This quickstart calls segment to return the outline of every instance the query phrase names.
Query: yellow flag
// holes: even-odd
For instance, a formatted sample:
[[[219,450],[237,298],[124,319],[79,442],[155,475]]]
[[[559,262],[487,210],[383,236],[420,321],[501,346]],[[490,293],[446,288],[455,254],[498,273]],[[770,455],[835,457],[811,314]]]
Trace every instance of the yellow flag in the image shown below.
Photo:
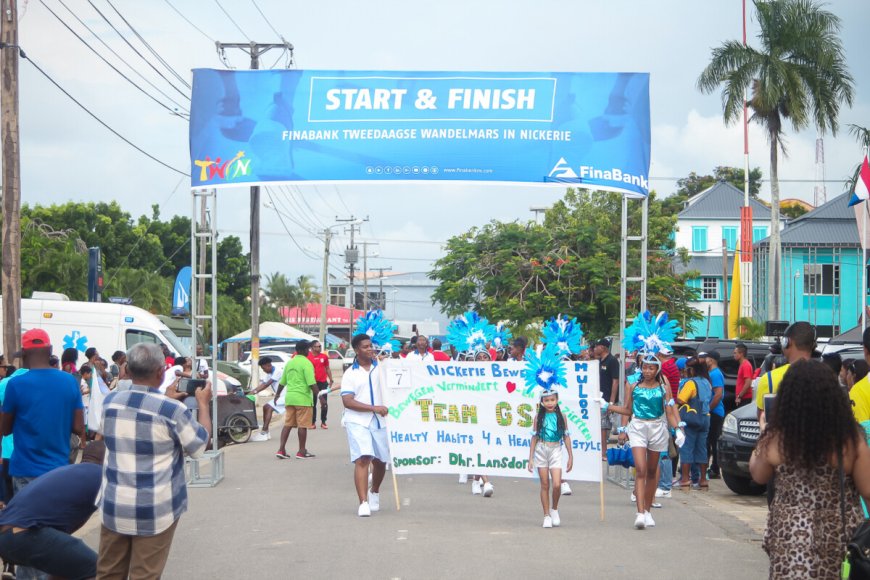
[[[740,317],[741,295],[740,260],[739,258],[740,252],[735,250],[731,285],[729,298],[730,298],[728,314],[728,333],[730,338],[737,338],[738,332],[737,321]]]

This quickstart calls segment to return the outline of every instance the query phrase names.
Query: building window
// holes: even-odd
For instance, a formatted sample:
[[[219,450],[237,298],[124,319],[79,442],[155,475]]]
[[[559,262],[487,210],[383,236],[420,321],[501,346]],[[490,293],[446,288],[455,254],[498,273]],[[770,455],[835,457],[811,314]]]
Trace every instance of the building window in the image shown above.
[[[702,300],[719,300],[719,282],[717,278],[713,277],[704,277],[702,280]]]
[[[692,226],[692,252],[706,252],[708,248],[707,243],[707,226]]]
[[[768,237],[768,226],[754,226],[752,232],[753,230],[753,243],[757,242]]]
[[[345,307],[346,305],[346,291],[345,287],[341,286],[330,286],[329,291],[329,303],[336,306]]]
[[[840,273],[838,264],[804,264],[804,295],[840,295]]]
[[[725,242],[725,246],[728,252],[732,252],[736,250],[738,238],[738,228],[735,226],[722,226],[722,238]]]

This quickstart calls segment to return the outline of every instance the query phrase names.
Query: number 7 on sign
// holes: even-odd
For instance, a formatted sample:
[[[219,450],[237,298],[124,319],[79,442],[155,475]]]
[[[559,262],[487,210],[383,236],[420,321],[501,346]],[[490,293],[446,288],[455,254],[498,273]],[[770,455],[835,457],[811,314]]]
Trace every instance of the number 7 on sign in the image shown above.
[[[388,388],[395,389],[410,388],[411,378],[409,369],[403,368],[393,368],[388,369],[387,384]]]

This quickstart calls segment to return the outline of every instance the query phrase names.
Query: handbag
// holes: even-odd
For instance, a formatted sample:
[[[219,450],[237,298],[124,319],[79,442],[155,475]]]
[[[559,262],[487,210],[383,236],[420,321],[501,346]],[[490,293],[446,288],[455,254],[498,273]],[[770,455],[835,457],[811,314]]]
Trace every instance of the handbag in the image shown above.
[[[701,429],[703,426],[703,417],[696,410],[691,408],[688,404],[684,404],[679,409],[680,420],[685,423],[687,427],[697,430]]]
[[[676,459],[679,455],[679,453],[675,443],[675,438],[671,435],[668,440],[668,448],[667,453],[669,458],[672,460]]]
[[[841,568],[841,577],[845,580],[870,580],[870,520],[865,520],[848,540]],[[838,468],[839,474],[842,537],[846,536],[845,480],[841,452],[838,461]]]
[[[609,466],[620,466],[630,468],[635,466],[632,452],[629,444],[624,444],[626,445],[609,448],[607,451],[607,461]]]

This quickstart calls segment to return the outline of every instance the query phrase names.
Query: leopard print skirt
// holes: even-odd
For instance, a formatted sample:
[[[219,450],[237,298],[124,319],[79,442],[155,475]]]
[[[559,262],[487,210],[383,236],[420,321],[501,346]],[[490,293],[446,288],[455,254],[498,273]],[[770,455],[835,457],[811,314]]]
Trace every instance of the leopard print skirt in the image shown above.
[[[763,546],[770,558],[769,579],[825,579],[838,580],[846,543],[863,520],[859,496],[851,477],[845,477],[846,533],[844,537],[840,505],[840,494],[838,468],[828,465],[823,465],[811,470],[799,469],[786,465],[779,465],[776,469],[774,502],[770,508]]]

